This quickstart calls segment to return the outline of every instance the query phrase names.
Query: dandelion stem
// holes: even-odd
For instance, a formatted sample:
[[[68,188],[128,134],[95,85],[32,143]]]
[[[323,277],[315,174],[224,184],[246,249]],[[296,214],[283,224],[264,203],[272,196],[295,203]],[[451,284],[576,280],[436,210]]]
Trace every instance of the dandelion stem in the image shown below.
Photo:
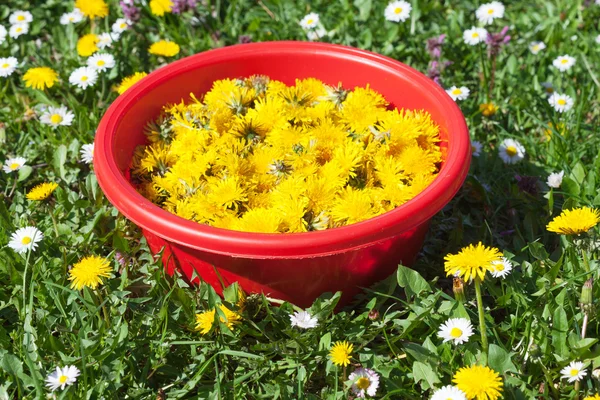
[[[485,322],[484,317],[484,311],[482,298],[481,287],[481,282],[479,278],[475,278],[475,284],[476,298],[478,311],[480,330],[482,351],[484,356],[484,361],[487,366],[488,344]]]
[[[338,387],[338,377],[339,373],[337,365],[335,367],[335,376],[334,393],[334,399],[337,399]]]

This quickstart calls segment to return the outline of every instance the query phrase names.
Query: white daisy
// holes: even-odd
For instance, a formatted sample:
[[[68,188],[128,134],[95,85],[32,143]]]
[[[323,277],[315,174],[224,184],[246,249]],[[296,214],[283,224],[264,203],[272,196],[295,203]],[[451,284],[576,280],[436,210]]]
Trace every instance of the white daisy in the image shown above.
[[[17,171],[22,167],[24,166],[27,161],[25,158],[21,157],[13,157],[15,158],[10,158],[6,160],[2,168],[4,172],[8,173],[12,172]]]
[[[484,28],[474,27],[463,32],[463,39],[465,43],[471,45],[476,45],[485,42],[488,34]]]
[[[584,367],[583,362],[576,361],[572,361],[571,363],[560,371],[562,375],[561,378],[567,379],[570,383],[581,380],[587,373]]]
[[[438,337],[442,338],[444,342],[452,341],[456,345],[468,342],[469,337],[473,335],[473,329],[471,324],[469,320],[465,318],[449,318],[445,323],[441,325],[438,331]]]
[[[14,57],[8,57],[4,58],[0,58],[0,77],[7,77],[11,75],[15,70],[17,66],[18,62],[18,60]]]
[[[466,394],[455,386],[448,385],[435,391],[432,396],[430,400],[467,400]]]
[[[472,156],[475,157],[479,157],[481,153],[482,147],[482,143],[478,141],[472,139],[471,144]]]
[[[367,395],[371,397],[375,396],[379,385],[379,377],[377,373],[373,370],[366,368],[359,368],[350,374],[348,379],[353,382],[351,389],[357,398],[365,398]]]
[[[385,10],[384,15],[387,20],[393,22],[402,22],[409,18],[412,8],[411,4],[405,1],[399,0],[401,1],[394,1],[388,4]]]
[[[19,23],[17,24],[11,25],[9,29],[9,36],[12,38],[16,38],[27,33],[28,33],[29,28],[29,24],[25,23]]]
[[[2,44],[5,40],[8,33],[6,29],[3,25],[0,25],[0,44]]]
[[[564,171],[560,170],[562,171],[559,172],[552,173],[548,176],[546,184],[551,188],[558,188],[561,186],[564,175]]]
[[[41,231],[34,227],[29,226],[27,227],[21,228],[12,234],[8,246],[16,252],[20,254],[25,253],[30,250],[33,251],[37,248],[37,243],[43,239],[43,235]]]
[[[296,326],[303,329],[314,328],[317,326],[318,322],[317,318],[312,316],[309,312],[305,311],[297,311],[291,315],[290,314],[291,326]]]
[[[491,24],[495,18],[501,18],[504,16],[505,8],[503,4],[497,1],[493,1],[493,2],[481,5],[476,12],[476,16],[479,21],[484,24]]]
[[[128,29],[131,24],[131,22],[124,18],[120,18],[116,20],[116,21],[112,26],[112,32],[117,33],[121,33]]]
[[[491,275],[495,278],[504,278],[512,271],[513,267],[512,263],[504,257],[502,257],[501,260],[492,262],[492,265],[494,269],[490,271]]]
[[[40,118],[40,122],[44,124],[50,125],[54,128],[61,126],[70,126],[74,118],[74,114],[70,111],[64,106],[56,107],[48,106]]]
[[[81,149],[80,151],[81,159],[84,163],[89,164],[93,163],[94,147],[94,143],[89,143],[91,144],[84,144]]]
[[[505,139],[501,144],[499,148],[499,155],[503,162],[507,164],[514,164],[520,161],[524,158],[525,154],[525,148],[517,141],[513,139]]]
[[[61,16],[60,21],[61,24],[64,25],[72,24],[80,22],[84,19],[84,16],[82,12],[77,8],[75,8],[72,12],[66,13]]]
[[[74,366],[65,366],[66,367],[62,368],[57,367],[55,371],[46,378],[46,385],[51,391],[55,391],[60,388],[62,391],[67,385],[71,385],[76,382],[77,378],[80,374],[80,372],[78,368]]]
[[[309,13],[299,22],[302,28],[305,29],[311,29],[316,28],[318,24],[320,19],[318,14],[316,13]]]
[[[69,82],[74,85],[82,89],[85,89],[89,87],[94,85],[98,77],[96,70],[88,67],[80,67],[73,71],[69,77]]]
[[[450,89],[446,90],[446,91],[451,98],[456,101],[459,100],[463,100],[467,99],[470,93],[470,91],[468,88],[463,86],[461,87],[452,86]]]
[[[564,112],[568,111],[572,108],[574,104],[574,100],[570,96],[563,94],[553,93],[548,100],[551,106],[558,112]]]
[[[542,82],[541,85],[544,89],[545,93],[549,96],[553,94],[555,89],[554,88],[553,84],[549,82]]]
[[[108,47],[111,47],[113,42],[113,36],[109,33],[106,33],[106,32],[99,35],[98,36],[97,48],[104,49]]]
[[[104,53],[98,53],[93,55],[87,59],[87,65],[88,67],[97,71],[102,72],[115,66],[115,61],[114,57],[110,54]]]
[[[559,71],[563,72],[568,70],[575,64],[576,60],[575,58],[568,55],[564,55],[556,58],[553,62],[553,66],[559,70]]]
[[[17,10],[12,13],[9,18],[9,22],[12,24],[29,23],[33,22],[33,17],[31,13],[27,11]]]
[[[538,41],[540,42],[534,42],[530,43],[529,48],[532,54],[537,55],[538,53],[546,48],[546,46],[544,42]]]
[[[307,34],[307,39],[310,41],[316,41],[328,35],[327,31],[324,27],[320,26],[315,29],[310,30],[306,32]]]

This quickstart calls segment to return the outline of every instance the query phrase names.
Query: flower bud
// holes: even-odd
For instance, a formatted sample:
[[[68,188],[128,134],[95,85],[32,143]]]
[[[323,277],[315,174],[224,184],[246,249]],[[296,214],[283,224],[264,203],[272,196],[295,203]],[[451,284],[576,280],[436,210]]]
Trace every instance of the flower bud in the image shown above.
[[[584,284],[582,288],[580,299],[580,306],[583,312],[587,313],[591,312],[593,303],[592,289],[593,285],[593,278],[589,278]]]
[[[368,314],[368,318],[373,321],[378,319],[379,317],[379,312],[377,310],[373,309],[374,310],[370,310]]]
[[[456,300],[462,303],[466,302],[466,298],[464,290],[464,282],[462,278],[458,277],[454,277],[453,280],[453,289],[454,295]]]

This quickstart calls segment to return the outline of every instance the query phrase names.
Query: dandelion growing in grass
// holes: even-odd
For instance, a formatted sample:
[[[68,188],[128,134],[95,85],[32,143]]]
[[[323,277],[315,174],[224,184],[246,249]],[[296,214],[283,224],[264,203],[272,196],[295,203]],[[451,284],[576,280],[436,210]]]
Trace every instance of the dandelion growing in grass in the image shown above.
[[[153,14],[157,16],[162,16],[166,13],[170,13],[172,10],[173,6],[173,2],[170,0],[150,0],[149,4],[152,15]]]
[[[57,367],[55,371],[49,375],[46,379],[46,385],[51,391],[55,391],[59,389],[64,390],[65,387],[74,384],[80,374],[80,372],[78,368],[74,366],[66,366],[63,368]]]
[[[583,377],[587,375],[583,362],[577,361],[572,361],[569,365],[563,368],[560,372],[563,379],[567,379],[570,384],[574,382],[579,381],[584,378]]]
[[[556,58],[553,62],[553,66],[562,72],[569,70],[576,62],[576,59],[573,57],[568,55],[564,55]]]
[[[316,317],[312,316],[309,312],[305,311],[297,311],[291,315],[290,314],[291,326],[295,326],[303,329],[314,328],[318,325],[318,321]]]
[[[69,82],[73,85],[83,89],[93,86],[96,82],[98,77],[97,71],[93,69],[88,67],[80,67],[73,71],[69,77]]]
[[[75,0],[75,7],[80,10],[83,15],[91,19],[98,17],[103,18],[107,16],[109,12],[108,6],[104,0]]]
[[[299,23],[302,28],[307,30],[316,28],[318,26],[320,19],[318,14],[314,13],[308,13]]]
[[[486,41],[488,33],[484,28],[473,27],[463,32],[463,39],[466,44],[473,46]]]
[[[371,397],[375,396],[379,385],[379,377],[377,373],[373,370],[366,368],[359,368],[350,374],[348,379],[353,382],[351,389],[354,394],[358,398],[365,398],[367,395]]]
[[[8,246],[16,252],[20,254],[23,254],[30,250],[33,251],[36,249],[37,245],[44,237],[41,231],[34,227],[29,226],[27,227],[21,228],[12,234]]]
[[[26,23],[30,23],[33,21],[33,17],[31,13],[28,11],[17,10],[10,14],[9,21],[11,24]]]
[[[37,201],[41,201],[46,199],[55,191],[59,184],[52,182],[47,183],[43,183],[38,185],[32,189],[27,193],[26,198],[29,200]]]
[[[58,74],[52,69],[48,67],[37,67],[28,69],[22,78],[25,83],[26,87],[41,90],[53,87],[56,82],[58,82]]]
[[[600,222],[600,211],[589,207],[582,207],[569,210],[563,210],[560,215],[555,217],[546,227],[548,231],[566,235],[575,235],[587,232],[594,227]]]
[[[68,280],[72,281],[70,287],[76,290],[80,290],[86,287],[93,289],[96,289],[99,285],[103,283],[101,278],[105,277],[106,278],[110,277],[111,271],[112,269],[108,260],[105,258],[94,255],[92,256],[88,256],[82,259],[77,263],[73,267],[69,272]]]
[[[514,164],[520,161],[524,158],[525,154],[525,148],[517,141],[513,139],[506,139],[502,141],[499,147],[499,155],[503,162],[507,164]]]
[[[100,49],[97,45],[99,41],[99,37],[94,34],[86,34],[79,39],[77,43],[77,51],[79,55],[83,57],[87,57],[98,51]]]
[[[530,43],[529,48],[532,54],[536,55],[540,52],[546,48],[545,42],[537,41],[535,42]]]
[[[564,175],[564,171],[561,170],[560,172],[555,172],[550,174],[547,179],[547,185],[551,188],[560,188]]]
[[[114,57],[110,54],[104,53],[93,54],[90,58],[88,58],[86,63],[88,67],[97,71],[102,72],[112,68],[115,66],[115,61]]]
[[[479,7],[476,11],[476,16],[479,22],[485,24],[491,24],[495,19],[504,17],[505,8],[503,4],[497,1],[492,1],[494,2],[484,4]]]
[[[59,126],[70,126],[72,123],[74,118],[74,114],[70,111],[65,106],[55,107],[50,106],[43,113],[40,118],[40,122],[44,124],[49,125],[55,128]]]
[[[567,95],[563,94],[554,93],[549,97],[548,102],[556,111],[561,113],[569,111],[573,107],[574,103],[573,98]]]
[[[600,394],[596,394],[592,396],[588,396],[583,399],[584,400],[600,400]]]
[[[7,77],[13,74],[18,64],[18,60],[14,57],[8,57],[4,58],[0,58],[0,77]]]
[[[329,356],[333,364],[337,366],[346,366],[350,364],[351,354],[353,350],[353,345],[345,341],[338,341],[334,343],[332,348],[330,349]]]
[[[480,104],[479,109],[483,116],[487,117],[491,117],[495,115],[497,112],[499,108],[498,106],[492,103],[482,103],[484,104]]]
[[[453,377],[453,381],[458,389],[465,393],[467,399],[488,400],[496,400],[500,398],[503,384],[501,378],[497,372],[485,366],[474,365],[469,367],[464,367],[458,370]]]
[[[435,391],[432,396],[430,400],[467,400],[465,393],[461,390],[454,386],[448,385]]]
[[[448,254],[445,258],[445,271],[448,276],[458,273],[460,277],[467,281],[477,278],[483,282],[486,272],[493,270],[493,262],[500,260],[502,255],[497,248],[484,246],[480,241],[478,244],[465,247],[457,254]]]
[[[117,88],[117,93],[122,94],[128,89],[136,83],[147,75],[147,73],[143,72],[137,72],[127,77],[122,80],[120,84]]]
[[[8,158],[3,165],[2,168],[4,172],[9,173],[17,171],[23,167],[27,161],[25,158],[21,157],[15,157],[13,158]]]
[[[451,98],[456,101],[459,100],[463,100],[467,99],[470,93],[470,90],[466,87],[464,86],[460,87],[452,86],[450,89],[446,90],[446,91]]]
[[[492,263],[493,269],[490,274],[495,278],[504,278],[512,271],[513,267],[511,261],[503,257],[499,261],[495,261]]]
[[[93,163],[94,147],[94,143],[89,143],[91,144],[84,144],[81,149],[80,151],[81,159],[84,163],[89,164]]]
[[[195,329],[204,335],[210,332],[214,324],[215,320],[215,316],[216,312],[214,308],[212,310],[201,312],[203,313],[196,314],[196,320]],[[220,303],[219,308],[225,316],[225,318],[221,317],[219,318],[221,323],[225,324],[232,331],[238,323],[239,324],[242,318],[238,313],[229,309],[224,305]]]
[[[179,45],[171,41],[166,40],[162,40],[152,44],[149,48],[148,52],[155,55],[167,57],[171,57],[176,55],[179,53],[180,49]]]
[[[412,9],[412,5],[405,1],[399,0],[401,1],[394,1],[388,4],[384,12],[385,19],[392,22],[403,22],[409,18]]]
[[[473,329],[471,323],[468,319],[462,318],[449,318],[445,323],[441,325],[438,331],[438,337],[442,338],[444,343],[450,341],[456,345],[466,343],[473,334]]]
[[[13,39],[28,33],[29,29],[29,24],[25,23],[16,23],[18,24],[11,25],[9,29],[9,36]]]

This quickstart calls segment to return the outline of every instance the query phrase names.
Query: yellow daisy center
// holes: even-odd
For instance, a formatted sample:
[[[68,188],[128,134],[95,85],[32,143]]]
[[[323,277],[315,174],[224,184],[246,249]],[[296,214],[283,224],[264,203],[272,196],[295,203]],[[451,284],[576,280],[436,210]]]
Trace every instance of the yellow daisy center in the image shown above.
[[[494,11],[493,9],[489,9],[487,13],[490,15],[491,15],[495,12]]]
[[[2,63],[2,68],[8,68],[9,66],[9,64],[8,63],[4,63],[3,65]]]
[[[127,24],[125,23],[121,23],[120,26],[121,29],[125,29],[127,26]]]
[[[18,33],[22,32],[23,29],[21,27],[17,27],[19,28],[16,28],[16,32]]]
[[[399,14],[404,10],[400,7],[397,7],[398,8],[395,8],[394,12],[395,14]]]
[[[25,19],[26,18],[22,15],[19,15],[17,18],[18,21],[24,21]]]
[[[313,24],[314,20],[313,19],[309,19],[308,21],[307,19],[307,23],[308,25]]]
[[[56,124],[60,124],[58,123],[62,122],[63,118],[61,115],[57,114],[53,114],[50,118],[51,123]]]
[[[461,89],[457,88],[453,90],[452,93],[452,94],[456,95],[460,95],[462,93]]]
[[[62,384],[66,383],[66,382],[68,378],[67,376],[63,375],[62,374],[59,378],[59,382]]]
[[[496,271],[500,272],[504,270],[505,268],[503,264],[500,263],[495,265],[497,266],[495,267]]]
[[[473,38],[478,38],[479,36],[480,35],[476,32],[472,33],[472,35]]]
[[[535,51],[539,50],[539,45],[535,45],[531,48]]]
[[[107,63],[103,60],[98,60],[97,62],[97,66],[101,66],[100,67],[105,65]]]
[[[569,62],[568,61],[567,59],[562,59],[561,62],[561,64],[565,64]]]
[[[27,244],[31,243],[32,239],[30,237],[26,236],[22,238],[21,242],[23,245],[27,245]]]
[[[450,334],[453,338],[459,338],[461,335],[462,337],[463,332],[460,328],[456,327],[455,327],[451,329]]]
[[[71,22],[74,21],[74,17],[72,16],[71,16],[67,19]]]
[[[366,377],[361,377],[356,381],[356,385],[359,389],[364,390],[368,389],[370,385],[370,380]]]
[[[558,101],[557,99],[557,104],[561,105],[562,106],[566,105],[566,100],[564,99],[559,99]]]
[[[569,373],[571,377],[572,376],[573,378],[573,376],[577,376],[579,372],[579,370],[578,369],[572,368]]]
[[[81,82],[82,81],[84,82],[88,80],[88,77],[86,76],[82,76],[81,78]]]
[[[508,146],[505,151],[507,152],[505,153],[512,157],[513,155],[514,157],[517,153],[518,152],[515,146]]]
[[[15,170],[19,168],[20,166],[21,165],[17,163],[13,163],[10,165],[10,169],[13,170]]]

